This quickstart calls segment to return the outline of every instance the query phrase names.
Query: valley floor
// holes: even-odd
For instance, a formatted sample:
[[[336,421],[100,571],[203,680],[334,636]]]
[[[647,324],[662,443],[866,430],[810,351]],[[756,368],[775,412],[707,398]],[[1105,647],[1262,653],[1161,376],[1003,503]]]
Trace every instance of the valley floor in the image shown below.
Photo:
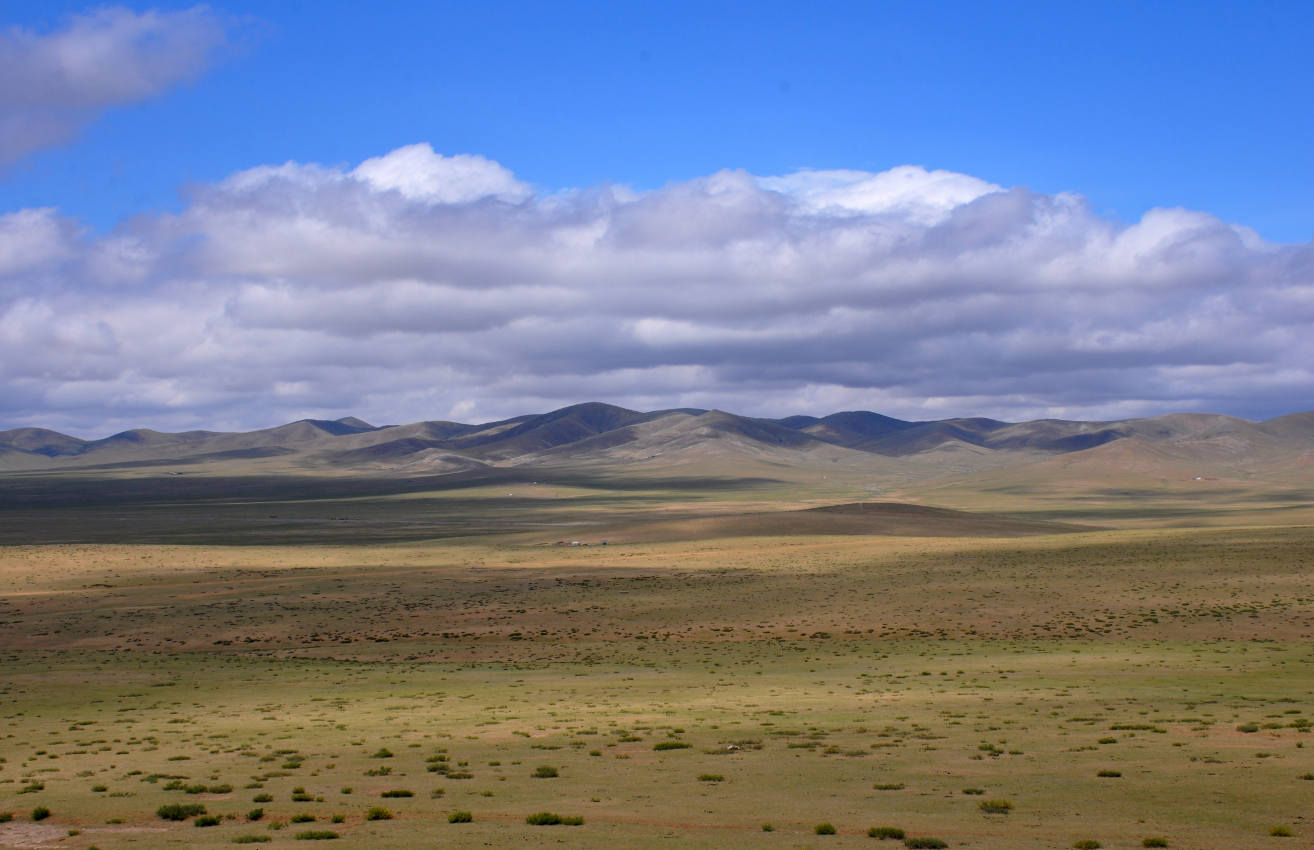
[[[90,848],[218,847],[241,842],[300,847],[299,833],[330,830],[344,847],[868,847],[868,828],[885,826],[967,848],[1137,847],[1158,836],[1176,848],[1249,848],[1310,843],[1314,792],[1314,589],[1308,580],[1314,540],[1304,527],[1100,531],[1012,538],[759,537],[575,547],[514,539],[347,546],[38,545],[0,549],[0,774],[0,846]],[[209,827],[157,817],[170,804],[198,804],[220,821]],[[531,826],[527,816],[547,811],[583,824]]]

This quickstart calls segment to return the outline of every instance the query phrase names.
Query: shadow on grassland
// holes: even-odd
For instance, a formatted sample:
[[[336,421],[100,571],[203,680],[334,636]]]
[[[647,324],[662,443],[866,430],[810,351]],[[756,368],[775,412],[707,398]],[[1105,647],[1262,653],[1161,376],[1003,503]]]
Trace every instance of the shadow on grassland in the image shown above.
[[[177,543],[213,545],[370,544],[500,534],[595,524],[609,512],[625,511],[629,516],[677,501],[694,502],[705,492],[752,491],[778,482],[763,478],[695,477],[640,479],[582,475],[520,468],[405,478],[278,476],[190,477],[182,476],[117,478],[98,476],[17,475],[0,478],[0,544],[99,543]],[[532,481],[545,485],[584,489],[595,493],[556,500],[477,495],[462,499],[460,491],[480,487],[519,484]],[[426,493],[455,495],[425,498]]]

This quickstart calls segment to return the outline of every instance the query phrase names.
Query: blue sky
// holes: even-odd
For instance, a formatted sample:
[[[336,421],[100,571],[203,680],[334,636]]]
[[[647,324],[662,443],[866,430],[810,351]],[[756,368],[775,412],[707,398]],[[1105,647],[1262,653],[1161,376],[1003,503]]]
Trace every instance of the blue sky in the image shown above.
[[[494,418],[594,398],[640,407],[705,406],[771,416],[864,408],[903,417],[1106,418],[1200,409],[1258,418],[1314,407],[1314,60],[1314,5],[1307,3],[686,3],[321,3],[5,3],[0,19],[0,427],[39,424],[95,435],[121,427],[258,427],[302,416],[358,415],[378,421]]]
[[[1184,206],[1252,227],[1271,240],[1306,241],[1314,234],[1314,61],[1314,5],[1307,3],[752,3],[360,3],[326,1],[215,4],[214,11],[230,20],[230,44],[201,78],[148,101],[112,109],[65,145],[27,157],[0,181],[0,200],[6,208],[53,204],[102,228],[144,209],[177,208],[179,191],[191,181],[213,181],[245,167],[288,160],[352,164],[404,144],[427,141],[442,153],[478,153],[501,162],[535,186],[554,189],[613,181],[647,189],[731,167],[769,175],[802,167],[880,170],[909,163],[969,173],[1002,185],[1082,193],[1100,211],[1132,220],[1152,206]],[[83,3],[6,3],[7,22],[42,31],[58,27],[61,14],[85,11]],[[160,3],[130,8],[190,8],[191,3]]]

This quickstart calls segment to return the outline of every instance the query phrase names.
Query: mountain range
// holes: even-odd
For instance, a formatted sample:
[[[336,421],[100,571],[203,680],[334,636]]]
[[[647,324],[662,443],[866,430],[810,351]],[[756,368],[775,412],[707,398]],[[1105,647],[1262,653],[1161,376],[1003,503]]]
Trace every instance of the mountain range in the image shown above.
[[[1309,473],[1314,450],[1314,412],[1298,413],[1259,422],[1215,414],[1178,414],[1112,421],[1041,420],[1013,423],[979,417],[910,422],[866,411],[841,412],[822,417],[751,418],[717,410],[677,409],[642,412],[591,401],[549,412],[478,424],[432,421],[378,427],[352,416],[334,420],[309,419],[251,432],[128,430],[102,439],[84,440],[40,427],[0,431],[0,471],[171,469],[173,475],[212,468],[348,474],[431,474],[493,467],[620,465],[640,470],[747,461],[779,468],[837,464],[909,480],[1044,463],[1072,473],[1084,466],[1141,469],[1150,475],[1191,476]]]

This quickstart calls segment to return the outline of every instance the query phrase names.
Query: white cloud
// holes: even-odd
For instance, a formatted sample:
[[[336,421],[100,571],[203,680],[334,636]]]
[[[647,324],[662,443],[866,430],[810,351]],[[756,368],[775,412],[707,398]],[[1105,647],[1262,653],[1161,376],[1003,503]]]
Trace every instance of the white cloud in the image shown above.
[[[952,210],[986,194],[1001,191],[1001,187],[968,175],[941,170],[929,171],[922,167],[909,165],[897,167],[877,174],[848,170],[803,170],[790,175],[763,178],[758,182],[765,188],[785,194],[795,201],[803,211],[813,214],[844,215],[862,214],[895,216],[919,225],[932,225],[942,222]]]
[[[427,142],[399,148],[384,156],[365,160],[351,174],[379,190],[396,190],[409,199],[431,203],[452,204],[492,198],[514,203],[528,199],[532,193],[531,188],[516,179],[510,171],[499,164],[481,156],[464,154],[449,156],[437,154]]]
[[[39,424],[95,434],[121,426],[252,427],[307,415],[359,415],[388,423],[461,414],[496,418],[597,397],[636,407],[713,406],[764,415],[863,408],[911,418],[952,415],[1107,417],[1196,408],[1260,417],[1314,406],[1314,245],[1274,246],[1204,213],[1162,208],[1126,224],[1098,217],[1080,197],[1000,188],[968,176],[903,167],[879,174],[810,172],[767,179],[731,170],[645,192],[608,188],[534,196],[504,167],[479,157],[443,156],[413,145],[347,169],[297,163],[251,169],[199,190],[180,214],[137,217],[111,235],[92,239],[53,210],[24,210],[0,216],[0,425]]]
[[[225,26],[218,16],[202,5],[187,10],[134,12],[123,7],[107,7],[85,14],[68,16],[60,29],[46,34],[14,26],[0,32],[0,165],[7,164],[32,151],[65,141],[107,107],[139,101],[195,78],[211,63],[215,52],[225,41]]]

